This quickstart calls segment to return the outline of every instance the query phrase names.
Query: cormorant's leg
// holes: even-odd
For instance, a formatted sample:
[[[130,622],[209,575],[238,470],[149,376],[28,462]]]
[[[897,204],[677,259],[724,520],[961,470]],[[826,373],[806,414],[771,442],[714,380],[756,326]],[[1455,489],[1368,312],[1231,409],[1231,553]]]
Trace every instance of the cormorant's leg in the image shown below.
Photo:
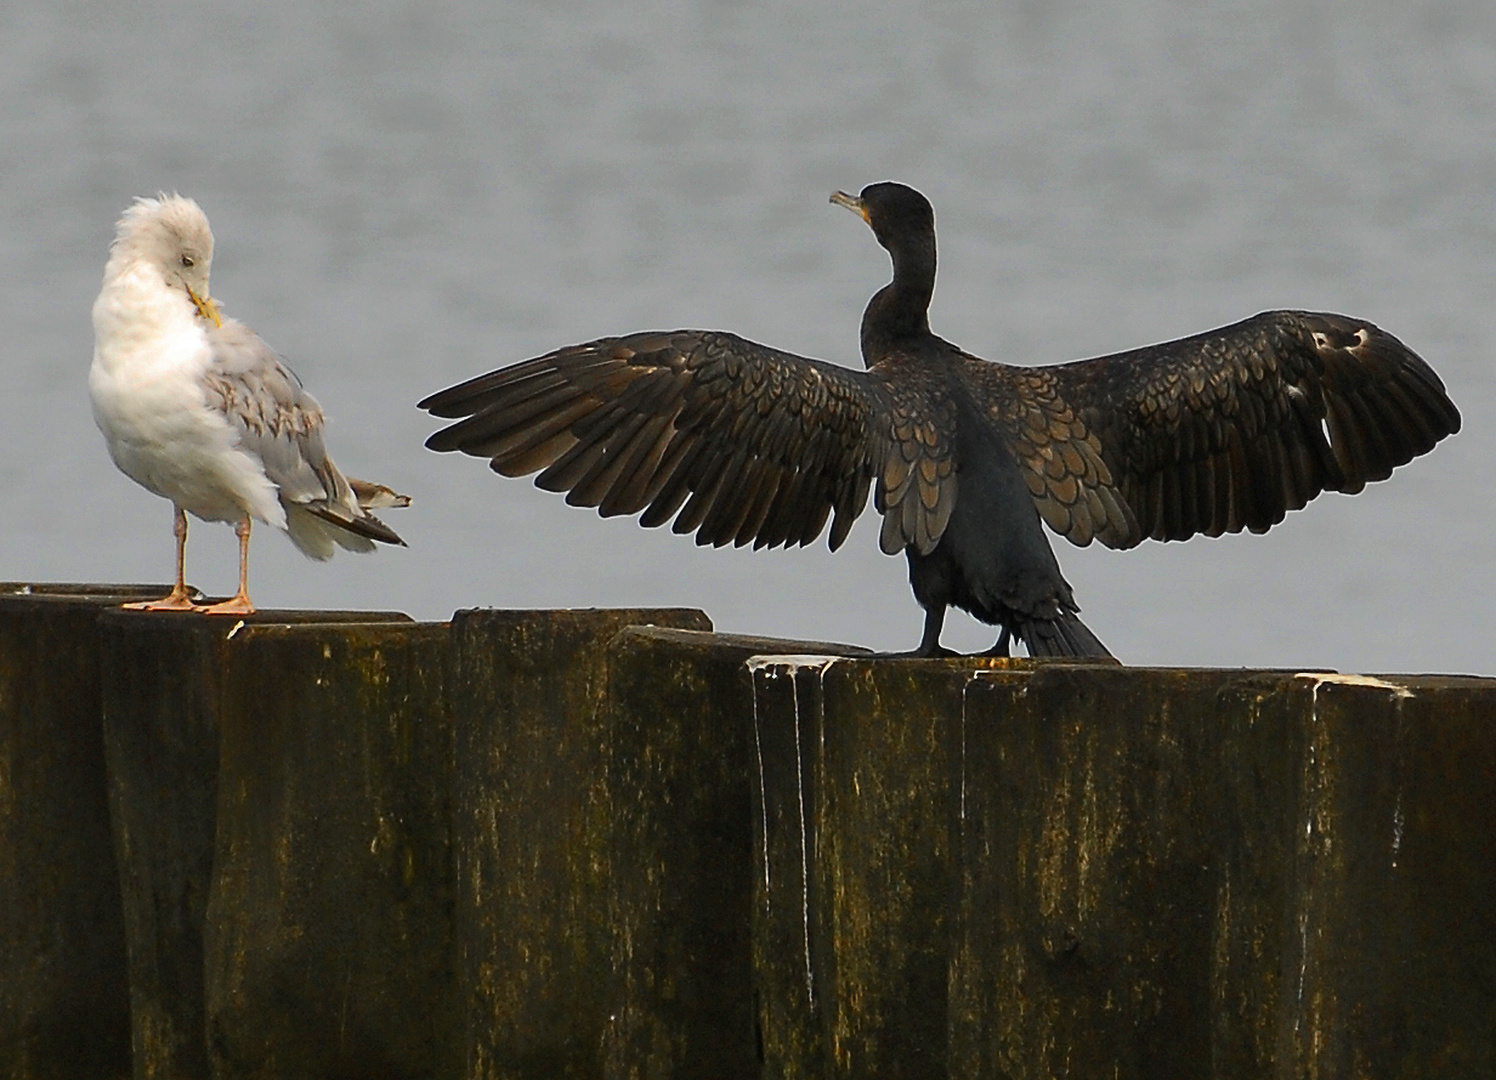
[[[235,532],[240,542],[240,573],[239,590],[235,596],[223,602],[200,610],[210,614],[252,614],[255,610],[247,592],[247,575],[248,557],[251,522],[248,515],[235,524]]]
[[[920,657],[937,657],[959,655],[953,651],[940,646],[939,639],[942,630],[946,608],[944,604],[932,603],[926,609],[926,618],[922,640],[913,655]]]
[[[858,658],[878,659],[952,657],[960,654],[939,645],[938,641],[943,623],[946,605],[942,604],[933,604],[926,607],[926,618],[924,632],[920,644],[915,650],[907,652],[877,653],[867,654]]]
[[[134,610],[157,611],[191,611],[197,609],[190,599],[185,583],[185,548],[187,529],[185,513],[181,507],[174,504],[174,524],[173,529],[176,540],[176,566],[175,583],[170,593],[159,600],[129,603],[122,606]]]
[[[984,655],[994,657],[1006,658],[1011,656],[1010,646],[1011,640],[1011,634],[1008,626],[1004,625],[996,642]]]

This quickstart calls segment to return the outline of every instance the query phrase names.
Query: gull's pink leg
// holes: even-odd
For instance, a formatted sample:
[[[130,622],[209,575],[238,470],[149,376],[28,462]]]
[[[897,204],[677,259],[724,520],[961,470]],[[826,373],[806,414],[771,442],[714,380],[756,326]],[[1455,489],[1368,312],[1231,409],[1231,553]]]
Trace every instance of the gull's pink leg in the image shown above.
[[[248,557],[251,523],[247,516],[236,523],[235,531],[240,543],[240,578],[238,594],[228,600],[199,610],[209,614],[250,614],[256,611],[247,593],[247,579]]]
[[[180,506],[174,506],[174,534],[176,538],[176,575],[174,587],[167,596],[158,600],[123,604],[126,609],[152,611],[189,611],[198,610],[190,600],[185,583],[185,547],[187,531],[187,523],[185,513]]]

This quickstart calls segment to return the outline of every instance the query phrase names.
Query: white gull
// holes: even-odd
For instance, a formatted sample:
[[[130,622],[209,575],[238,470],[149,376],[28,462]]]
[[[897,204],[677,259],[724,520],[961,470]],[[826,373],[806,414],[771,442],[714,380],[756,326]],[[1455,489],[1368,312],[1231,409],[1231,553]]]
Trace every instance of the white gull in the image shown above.
[[[366,510],[372,506],[405,506],[410,500],[381,485],[345,478],[324,450],[324,417],[317,402],[263,340],[240,321],[221,317],[208,288],[214,240],[205,214],[192,199],[166,194],[137,200],[120,218],[94,311],[95,347],[89,382],[94,415],[116,465],[130,478],[173,503],[177,550],[175,587],[161,600],[126,606],[152,610],[198,610],[224,614],[253,612],[247,589],[248,546],[252,518],[280,528],[312,559],[327,560],[338,546],[361,553],[374,550],[374,541],[403,545],[401,538]],[[183,582],[187,511],[204,520],[232,522],[240,542],[239,593],[222,604],[196,609]]]

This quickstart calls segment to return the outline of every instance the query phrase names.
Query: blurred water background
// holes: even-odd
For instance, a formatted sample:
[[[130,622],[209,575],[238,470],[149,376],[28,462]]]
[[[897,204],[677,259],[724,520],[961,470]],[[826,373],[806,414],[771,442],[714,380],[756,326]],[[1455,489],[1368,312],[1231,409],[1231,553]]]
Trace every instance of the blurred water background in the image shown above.
[[[471,459],[428,453],[420,443],[435,426],[413,403],[449,383],[569,342],[647,328],[717,327],[801,353],[857,366],[857,323],[867,297],[887,280],[887,259],[860,222],[826,203],[830,190],[897,178],[922,189],[936,206],[942,263],[932,327],[979,355],[1021,363],[1053,363],[1185,335],[1279,306],[1367,316],[1409,343],[1438,369],[1465,415],[1465,432],[1354,499],[1328,494],[1266,535],[1147,545],[1126,554],[1056,545],[1092,628],[1129,663],[1333,667],[1353,671],[1496,671],[1489,471],[1496,407],[1491,358],[1496,349],[1496,6],[1477,0],[1188,4],[1178,0],[873,3],[721,2],[161,3],[19,3],[0,8],[0,433],[0,579],[167,581],[171,568],[170,508],[113,469],[87,407],[90,316],[115,218],[134,196],[174,189],[201,201],[216,231],[213,295],[283,352],[330,414],[330,445],[343,468],[414,495],[414,507],[386,514],[411,547],[314,565],[269,531],[256,534],[250,586],[259,605],[397,609],[436,620],[461,607],[702,606],[723,630],[912,648],[921,627],[900,560],[879,555],[871,510],[839,553],[712,551],[625,518],[605,521]],[[233,590],[236,550],[228,527],[196,523],[188,550],[189,580],[218,595]],[[946,643],[982,649],[993,632],[953,613]]]

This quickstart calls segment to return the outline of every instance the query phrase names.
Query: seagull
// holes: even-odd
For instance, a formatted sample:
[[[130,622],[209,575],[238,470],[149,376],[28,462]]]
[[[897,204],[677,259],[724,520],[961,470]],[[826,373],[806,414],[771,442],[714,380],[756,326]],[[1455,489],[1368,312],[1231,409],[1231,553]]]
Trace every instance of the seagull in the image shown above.
[[[427,447],[488,458],[493,470],[511,478],[538,472],[535,484],[606,516],[639,514],[641,524],[695,534],[698,544],[772,547],[813,542],[831,520],[829,547],[838,548],[873,491],[883,552],[907,556],[912,592],[926,614],[917,656],[951,655],[938,643],[947,608],[953,605],[1002,630],[990,653],[1004,657],[1018,638],[1030,656],[1111,656],[1083,621],[1041,525],[1082,547],[1096,540],[1112,548],[1270,528],[1326,490],[1356,494],[1460,429],[1460,415],[1435,372],[1403,343],[1365,320],[1327,313],[1271,311],[1192,337],[1065,365],[1026,368],[982,359],[935,335],[927,321],[936,270],[934,212],[925,196],[906,185],[884,181],[830,200],[862,217],[892,260],[892,280],[869,301],[861,323],[862,371],[792,354],[719,331],[650,331],[569,346],[438,391],[419,406],[454,422],[427,438]]]
[[[322,409],[296,376],[255,332],[238,320],[223,317],[208,290],[214,242],[206,214],[191,198],[163,194],[137,200],[119,219],[100,290],[92,311],[96,342],[88,381],[93,412],[115,465],[130,478],[173,504],[177,562],[174,588],[162,599],[124,605],[136,609],[238,614],[254,612],[247,586],[250,523],[256,519],[284,530],[305,555],[324,561],[339,547],[358,552],[374,551],[375,541],[404,546],[401,537],[368,512],[369,507],[408,506],[409,499],[384,486],[344,477],[324,449]],[[230,600],[201,608],[193,603],[183,578],[188,511],[202,520],[232,522],[240,545],[239,590]]]

